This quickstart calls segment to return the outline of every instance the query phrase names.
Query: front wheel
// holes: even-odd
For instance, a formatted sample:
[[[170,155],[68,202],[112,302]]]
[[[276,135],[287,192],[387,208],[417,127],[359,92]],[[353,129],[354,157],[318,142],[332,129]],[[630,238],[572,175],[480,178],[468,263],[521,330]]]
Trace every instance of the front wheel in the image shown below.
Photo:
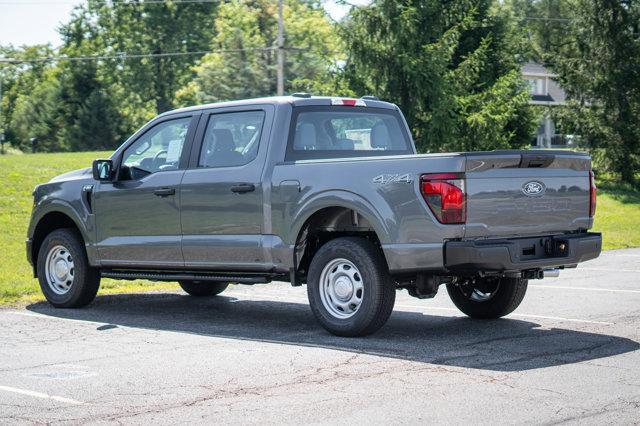
[[[471,318],[484,319],[493,319],[505,316],[514,311],[520,304],[525,296],[528,284],[528,280],[517,278],[513,278],[480,278],[464,283],[453,283],[447,285],[447,291],[452,301],[458,309]]]
[[[392,312],[395,301],[395,288],[387,270],[386,263],[382,254],[374,245],[364,238],[347,237],[331,240],[320,248],[313,258],[309,267],[307,289],[309,301],[313,313],[322,326],[333,334],[341,336],[364,336],[374,332],[384,325]]]
[[[44,240],[39,250],[37,260],[37,273],[40,287],[48,302],[58,308],[75,308],[85,306],[93,301],[97,293],[100,282],[100,276],[98,270],[90,266],[87,257],[83,242],[77,232],[71,229],[58,229],[49,234]]]

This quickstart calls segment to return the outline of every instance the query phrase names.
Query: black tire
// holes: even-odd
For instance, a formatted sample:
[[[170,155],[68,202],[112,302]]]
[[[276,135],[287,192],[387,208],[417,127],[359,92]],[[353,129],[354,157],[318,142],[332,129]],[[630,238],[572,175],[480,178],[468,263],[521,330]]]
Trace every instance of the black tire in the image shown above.
[[[453,284],[448,284],[447,289],[449,296],[458,309],[471,318],[482,319],[494,319],[502,317],[511,313],[520,305],[527,291],[528,281],[524,279],[516,278],[503,278],[489,280],[479,281],[474,285],[465,286]],[[491,296],[485,300],[475,300],[472,295],[475,287],[484,292],[490,292]]]
[[[316,318],[325,329],[334,335],[351,337],[368,335],[376,331],[386,323],[393,309],[395,301],[395,288],[388,272],[386,262],[380,250],[367,240],[363,238],[351,237],[345,237],[331,240],[320,248],[313,258],[309,267],[307,289],[310,306]],[[358,308],[347,318],[338,318],[327,309],[322,301],[320,280],[324,268],[338,259],[345,259],[353,264],[361,276],[362,284],[361,301]]]
[[[228,287],[229,283],[223,282],[190,281],[180,281],[179,284],[182,289],[191,296],[200,297],[214,296],[220,294]]]
[[[37,260],[37,273],[40,286],[45,297],[50,304],[57,308],[77,308],[85,306],[93,301],[98,291],[100,283],[100,275],[98,270],[90,266],[82,239],[76,230],[66,228],[56,230],[47,235],[39,249]],[[52,266],[62,262],[62,271],[67,270],[67,274],[61,279],[56,269],[52,271],[47,268],[47,260],[51,255],[51,259],[60,258],[58,263],[51,260]],[[65,291],[61,286],[62,281],[69,288]]]

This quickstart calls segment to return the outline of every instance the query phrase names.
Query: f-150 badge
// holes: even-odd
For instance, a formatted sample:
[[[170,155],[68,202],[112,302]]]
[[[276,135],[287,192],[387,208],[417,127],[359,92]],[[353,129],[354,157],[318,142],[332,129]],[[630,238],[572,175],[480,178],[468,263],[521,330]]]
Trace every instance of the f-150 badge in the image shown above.
[[[382,174],[373,178],[372,182],[375,184],[380,184],[384,185],[395,182],[402,183],[411,183],[412,181],[409,174]]]

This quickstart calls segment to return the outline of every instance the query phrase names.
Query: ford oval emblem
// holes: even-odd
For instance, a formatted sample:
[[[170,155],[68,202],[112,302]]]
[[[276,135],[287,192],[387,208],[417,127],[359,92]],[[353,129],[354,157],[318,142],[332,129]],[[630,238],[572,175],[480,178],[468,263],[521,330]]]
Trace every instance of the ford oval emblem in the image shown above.
[[[536,181],[532,181],[525,183],[522,187],[522,191],[525,195],[530,196],[540,196],[544,194],[546,190],[546,188],[544,184],[540,182]]]

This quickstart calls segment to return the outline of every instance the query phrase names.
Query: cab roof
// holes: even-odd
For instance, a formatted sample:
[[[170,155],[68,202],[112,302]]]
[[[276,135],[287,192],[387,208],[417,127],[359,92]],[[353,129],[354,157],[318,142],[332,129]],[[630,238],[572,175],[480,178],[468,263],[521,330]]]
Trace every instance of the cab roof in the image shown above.
[[[354,99],[346,97],[336,97],[300,95],[289,95],[287,96],[278,96],[257,98],[205,104],[187,107],[168,111],[159,116],[163,116],[185,112],[205,110],[219,108],[241,106],[262,105],[266,104],[275,105],[289,104],[295,107],[300,106],[332,106],[332,99]],[[366,97],[357,100],[363,102],[365,107],[371,107],[397,110],[398,108],[395,104]]]

